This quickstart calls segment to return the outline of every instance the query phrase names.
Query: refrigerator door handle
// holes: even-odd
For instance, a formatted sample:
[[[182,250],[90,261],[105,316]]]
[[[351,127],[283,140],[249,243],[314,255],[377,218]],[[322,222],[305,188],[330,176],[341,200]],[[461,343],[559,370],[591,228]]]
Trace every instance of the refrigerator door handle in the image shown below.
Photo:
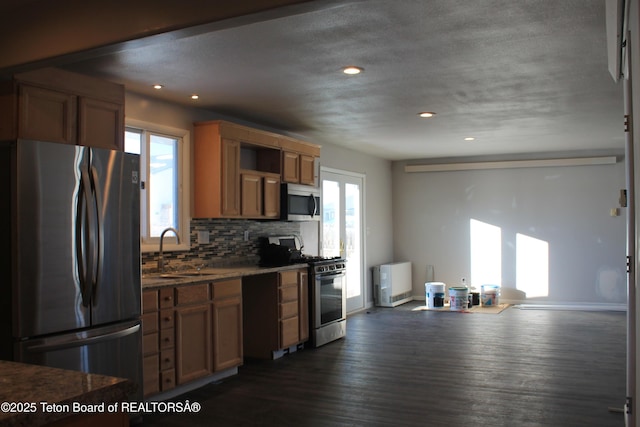
[[[92,249],[93,269],[91,273],[92,299],[97,295],[95,293],[96,289],[100,270],[102,267],[103,260],[102,241],[102,224],[100,224],[100,209],[99,204],[102,199],[102,195],[98,184],[99,180],[98,173],[95,167],[92,165],[90,169],[91,173],[92,197],[91,204],[93,211],[93,220],[91,225]]]
[[[135,333],[141,330],[140,323],[136,321],[133,325],[128,324],[123,327],[116,328],[112,330],[105,331],[106,328],[95,330],[81,332],[53,338],[35,339],[31,345],[25,345],[24,350],[31,352],[48,352],[92,344],[98,343],[124,337]]]
[[[92,198],[88,173],[84,170],[80,172],[80,190],[78,195],[76,224],[75,231],[77,267],[83,306],[88,307],[90,303],[91,291],[91,273],[93,269],[92,259],[89,253],[91,250],[91,240],[90,233],[88,229],[91,221],[90,217],[91,215],[89,205]]]

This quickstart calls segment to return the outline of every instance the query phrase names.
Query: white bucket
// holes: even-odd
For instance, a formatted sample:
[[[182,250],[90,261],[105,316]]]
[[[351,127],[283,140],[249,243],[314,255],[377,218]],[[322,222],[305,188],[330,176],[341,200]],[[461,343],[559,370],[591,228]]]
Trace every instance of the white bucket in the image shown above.
[[[453,287],[449,289],[450,303],[450,310],[455,311],[463,311],[468,309],[468,288],[464,287]]]
[[[500,287],[497,285],[481,285],[481,302],[482,306],[495,306],[499,305],[499,301]]]
[[[441,282],[426,282],[425,285],[426,300],[426,304],[427,308],[440,308],[444,306],[445,295],[445,291],[446,285]]]

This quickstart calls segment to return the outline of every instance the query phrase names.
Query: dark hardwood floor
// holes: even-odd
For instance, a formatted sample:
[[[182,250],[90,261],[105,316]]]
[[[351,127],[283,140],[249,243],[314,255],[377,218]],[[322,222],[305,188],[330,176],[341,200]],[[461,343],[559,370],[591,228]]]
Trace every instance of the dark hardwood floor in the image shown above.
[[[347,337],[317,349],[306,349],[274,361],[247,361],[236,376],[178,397],[176,401],[200,402],[202,410],[195,414],[145,414],[143,426],[511,426],[577,426],[624,427],[624,414],[608,411],[609,407],[623,408],[625,396],[625,313],[546,310],[522,310],[512,307],[498,315],[445,312],[412,311],[420,303],[414,302],[394,308],[376,308],[349,317]]]

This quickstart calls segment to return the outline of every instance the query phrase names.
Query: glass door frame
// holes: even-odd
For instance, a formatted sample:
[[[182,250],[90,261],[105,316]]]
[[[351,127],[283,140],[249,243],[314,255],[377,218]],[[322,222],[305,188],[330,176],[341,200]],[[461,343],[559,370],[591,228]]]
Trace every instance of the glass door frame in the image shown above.
[[[359,269],[360,282],[359,286],[360,288],[359,297],[347,298],[347,314],[356,312],[365,309],[369,296],[365,285],[366,281],[365,268],[366,251],[365,238],[366,223],[365,206],[366,200],[365,196],[366,192],[366,175],[359,173],[321,166],[320,171],[320,182],[319,186],[322,191],[324,179],[339,182],[341,191],[341,203],[344,203],[345,196],[344,193],[345,184],[354,184],[359,186],[360,190],[360,228],[359,232],[360,240],[360,257],[357,268]],[[326,256],[323,252],[323,236],[324,218],[321,216],[320,239],[320,253]],[[346,241],[344,221],[341,221],[340,237],[342,242]],[[344,218],[344,206],[341,205],[341,217]],[[353,264],[353,260],[347,263],[347,269]],[[324,208],[321,213],[324,215]],[[350,286],[347,282],[346,287]],[[321,199],[324,200],[324,194]]]

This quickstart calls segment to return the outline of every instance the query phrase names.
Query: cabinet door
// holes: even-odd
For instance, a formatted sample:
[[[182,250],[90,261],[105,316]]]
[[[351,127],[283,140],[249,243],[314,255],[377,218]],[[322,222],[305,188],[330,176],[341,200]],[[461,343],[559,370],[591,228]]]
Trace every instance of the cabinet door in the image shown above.
[[[309,340],[309,306],[308,293],[309,289],[308,282],[308,273],[306,269],[299,271],[299,307],[298,311],[299,323],[299,340],[302,342]]]
[[[194,306],[182,307],[177,308],[175,313],[176,319],[176,375],[178,384],[182,384],[187,382],[207,375],[211,373],[211,362],[212,358],[211,349],[211,309],[209,303]]]
[[[282,151],[282,178],[284,182],[291,183],[300,183],[300,168],[299,163],[300,159],[300,155],[296,153],[287,151]]]
[[[242,204],[241,211],[243,217],[258,217],[262,215],[262,176],[254,174],[243,173],[241,177],[241,184]]]
[[[280,348],[287,348],[291,346],[296,345],[299,341],[299,320],[297,316],[286,319],[280,320]]]
[[[308,185],[315,185],[315,160],[313,156],[304,155],[300,155],[300,183]]]
[[[76,144],[77,102],[76,96],[69,94],[47,89],[25,85],[21,85],[19,88],[18,133],[19,138],[42,140],[70,144]]]
[[[221,179],[221,215],[227,217],[236,217],[240,215],[240,143],[239,141],[222,138],[222,143],[221,170],[222,168]]]
[[[79,116],[78,131],[78,144],[82,145],[121,151],[124,149],[124,107],[120,104],[84,97],[80,97],[78,101]]]
[[[242,301],[241,296],[237,296],[213,301],[213,370],[217,371],[241,365],[243,361],[242,311]]]
[[[264,216],[268,218],[279,218],[280,214],[280,181],[279,177],[271,176],[264,176]]]

